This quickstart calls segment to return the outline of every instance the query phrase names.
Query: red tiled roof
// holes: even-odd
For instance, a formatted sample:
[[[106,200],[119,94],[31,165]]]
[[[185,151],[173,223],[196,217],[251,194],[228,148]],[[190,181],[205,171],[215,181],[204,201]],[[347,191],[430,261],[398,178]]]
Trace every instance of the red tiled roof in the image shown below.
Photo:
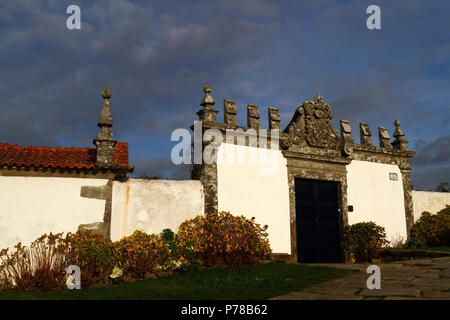
[[[114,147],[113,160],[114,158],[114,164],[121,167],[129,167],[128,148],[128,143],[121,142],[117,142]]]
[[[77,148],[73,147],[69,148],[53,147],[38,147],[11,145],[7,143],[0,143],[0,166],[32,167],[53,168],[67,168],[88,169],[95,168],[96,152],[96,148]],[[114,148],[114,168],[131,168],[128,164],[128,143],[117,142]]]

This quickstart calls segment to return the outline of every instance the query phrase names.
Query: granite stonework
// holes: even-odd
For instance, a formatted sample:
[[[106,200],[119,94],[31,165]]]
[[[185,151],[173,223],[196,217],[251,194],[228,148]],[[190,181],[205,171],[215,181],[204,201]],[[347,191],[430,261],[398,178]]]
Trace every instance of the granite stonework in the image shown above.
[[[92,141],[96,146],[97,149],[96,164],[97,167],[109,167],[113,166],[114,162],[113,155],[114,150],[114,146],[117,142],[117,140],[113,139],[113,133],[111,129],[113,123],[110,108],[111,89],[105,88],[102,93],[103,99],[104,97],[104,102],[98,122],[98,127],[102,130],[97,133],[97,138]]]
[[[386,129],[382,127],[378,128],[380,147],[373,146],[369,126],[365,123],[360,123],[360,138],[361,144],[354,143],[352,136],[352,129],[349,121],[343,119],[340,123],[340,134],[331,125],[332,114],[330,105],[325,102],[321,96],[317,95],[313,100],[308,100],[295,110],[295,114],[284,131],[280,130],[280,116],[277,108],[269,107],[268,111],[269,129],[278,130],[279,140],[277,144],[281,149],[283,155],[287,160],[290,205],[291,255],[279,255],[282,259],[290,261],[297,261],[295,190],[295,178],[335,181],[338,185],[338,198],[339,218],[341,231],[348,224],[347,187],[347,176],[346,165],[350,164],[352,160],[357,160],[398,165],[402,173],[405,204],[405,212],[408,234],[413,222],[413,215],[410,176],[411,166],[408,161],[414,156],[415,152],[407,150],[407,142],[398,120],[394,123],[396,127],[394,134],[395,140],[391,146],[389,134]],[[249,145],[253,134],[259,139],[260,132],[259,111],[257,105],[249,104],[247,108],[247,127],[239,126],[236,119],[236,105],[234,100],[225,99],[224,104],[224,123],[216,121],[217,110],[212,107],[215,102],[211,95],[211,89],[210,85],[205,85],[204,90],[205,96],[200,104],[204,107],[197,113],[202,124],[202,133],[208,129],[218,129],[223,135],[223,142],[228,129],[245,131],[250,130],[245,137],[245,145]],[[192,177],[201,181],[205,191],[205,214],[217,211],[217,166],[207,164],[200,164],[194,166]],[[264,148],[271,148],[271,130],[267,134],[267,145],[257,145]]]
[[[209,164],[200,164],[202,165],[195,164],[192,171],[191,178],[195,180],[200,180],[203,186],[205,194],[205,214],[213,213],[218,211],[218,203],[217,180],[217,167],[216,163],[208,165]]]
[[[104,221],[87,224],[81,224],[78,229],[81,230],[88,230],[101,235],[107,239],[111,239],[111,225],[112,203],[112,186],[113,180],[108,180],[107,184],[103,186],[98,187],[88,186],[82,186],[80,192],[80,196],[86,198],[105,200],[105,206],[103,220]]]

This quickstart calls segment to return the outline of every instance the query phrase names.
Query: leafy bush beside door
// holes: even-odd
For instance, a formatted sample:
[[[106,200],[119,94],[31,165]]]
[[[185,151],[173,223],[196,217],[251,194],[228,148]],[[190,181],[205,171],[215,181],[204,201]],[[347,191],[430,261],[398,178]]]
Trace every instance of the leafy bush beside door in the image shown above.
[[[386,247],[389,243],[386,239],[385,229],[382,227],[377,225],[373,222],[363,222],[344,227],[343,242],[345,248],[355,260],[355,262],[370,262],[372,259],[379,258],[381,250]]]

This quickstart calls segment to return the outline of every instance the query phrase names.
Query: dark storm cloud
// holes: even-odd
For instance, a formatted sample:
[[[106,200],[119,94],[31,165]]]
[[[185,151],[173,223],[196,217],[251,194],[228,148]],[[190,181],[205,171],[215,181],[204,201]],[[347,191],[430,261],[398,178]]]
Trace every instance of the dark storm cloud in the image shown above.
[[[191,166],[183,164],[177,165],[173,164],[169,158],[156,158],[145,160],[140,160],[135,163],[136,167],[135,171],[133,172],[133,176],[138,177],[154,177],[168,179],[189,179],[190,177]]]
[[[95,122],[102,103],[99,98],[103,86],[110,86],[113,92],[112,107],[118,134],[135,129],[155,133],[169,134],[166,124],[182,114],[189,119],[201,99],[201,84],[214,77],[219,77],[222,71],[236,63],[240,64],[257,55],[254,47],[261,48],[270,44],[269,36],[275,31],[273,25],[262,25],[239,19],[193,19],[186,24],[179,24],[174,13],[156,14],[152,8],[125,1],[101,1],[81,3],[82,31],[69,31],[65,26],[65,6],[55,2],[44,6],[35,2],[30,6],[22,5],[18,10],[10,0],[3,4],[2,17],[13,24],[0,29],[2,53],[0,66],[7,76],[1,78],[3,116],[0,123],[0,137],[12,142],[55,144],[58,139],[76,133],[88,140],[95,132]],[[32,129],[27,131],[15,127],[16,119]],[[192,97],[192,93],[196,93],[195,105],[184,104]],[[161,126],[151,126],[155,118]],[[94,128],[88,132],[87,122]],[[33,121],[41,124],[33,126]]]
[[[440,137],[435,140],[428,143],[423,140],[417,140],[416,147],[417,153],[413,160],[412,159],[412,164],[416,166],[423,166],[439,164],[446,163],[450,163],[450,135]]]
[[[429,167],[418,167],[413,169],[411,173],[411,182],[413,186],[413,190],[435,190],[438,185],[442,182],[450,182],[450,165],[446,164],[448,165]]]

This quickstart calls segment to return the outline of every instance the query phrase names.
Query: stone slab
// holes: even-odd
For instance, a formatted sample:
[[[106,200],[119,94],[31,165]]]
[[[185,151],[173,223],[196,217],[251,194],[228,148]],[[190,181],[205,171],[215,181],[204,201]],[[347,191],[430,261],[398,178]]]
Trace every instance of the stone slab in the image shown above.
[[[363,298],[362,296],[352,295],[333,295],[321,294],[302,292],[294,292],[289,294],[270,299],[273,300],[362,300]]]
[[[412,288],[387,288],[385,289],[381,288],[383,289],[375,289],[371,290],[367,289],[363,289],[359,294],[359,295],[364,296],[386,296],[384,297],[393,296],[417,297],[420,297],[421,293],[421,290]]]

